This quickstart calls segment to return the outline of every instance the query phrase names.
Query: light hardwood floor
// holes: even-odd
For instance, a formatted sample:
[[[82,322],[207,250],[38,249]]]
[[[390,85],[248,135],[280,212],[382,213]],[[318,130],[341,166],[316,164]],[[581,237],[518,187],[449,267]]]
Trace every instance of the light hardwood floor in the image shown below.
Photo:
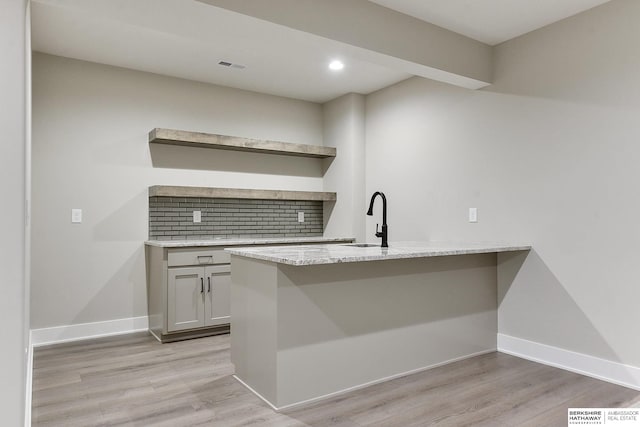
[[[298,409],[276,413],[232,378],[233,369],[229,356],[229,335],[224,335],[160,345],[153,337],[144,333],[85,341],[36,349],[34,355],[32,420],[34,426],[95,426],[118,425],[147,426],[392,426],[566,426],[568,407],[627,407],[640,405],[640,392],[499,353],[487,354],[373,386]]]

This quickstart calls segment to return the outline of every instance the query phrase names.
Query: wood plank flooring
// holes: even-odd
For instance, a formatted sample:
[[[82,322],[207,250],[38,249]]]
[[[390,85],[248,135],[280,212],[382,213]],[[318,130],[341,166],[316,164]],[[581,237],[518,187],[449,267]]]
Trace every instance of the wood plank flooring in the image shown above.
[[[34,426],[225,426],[341,426],[567,426],[567,407],[640,407],[640,392],[499,353],[487,354],[362,389],[298,409],[276,413],[232,378],[233,370],[229,356],[229,335],[223,335],[160,345],[153,337],[144,333],[86,341],[36,349],[34,354],[32,422]]]

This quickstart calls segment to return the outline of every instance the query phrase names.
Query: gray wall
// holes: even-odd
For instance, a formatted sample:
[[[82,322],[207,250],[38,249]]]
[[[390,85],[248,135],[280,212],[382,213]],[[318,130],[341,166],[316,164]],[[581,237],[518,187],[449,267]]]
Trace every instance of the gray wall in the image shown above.
[[[26,53],[30,48],[25,37],[28,31],[26,15],[27,1],[4,1],[0,15],[0,95],[0,134],[2,138],[0,145],[0,169],[2,176],[0,183],[0,197],[4,203],[0,216],[0,233],[2,240],[0,247],[0,264],[2,297],[0,301],[0,321],[3,326],[0,332],[0,340],[2,347],[0,354],[0,411],[3,426],[19,426],[24,424],[26,360],[25,348],[27,341],[25,333],[30,326],[27,318],[28,302],[25,275],[25,201],[27,193],[26,171],[27,139],[27,107],[28,57]]]
[[[390,240],[523,240],[533,243],[534,250],[501,297],[498,328],[501,333],[640,367],[640,347],[637,340],[640,266],[640,228],[636,216],[640,209],[640,78],[640,1],[617,0],[496,47],[495,84],[481,91],[470,91],[422,79],[414,78],[366,97],[367,193],[384,190],[389,198]],[[467,223],[467,208],[478,207],[478,224]],[[373,230],[377,218],[367,220],[367,230]]]
[[[326,225],[325,235],[334,237],[351,236],[355,237],[359,240],[364,240],[365,184],[365,96],[353,93],[342,96],[323,105],[325,145],[337,147],[337,158],[326,160],[327,169],[324,178],[324,190],[338,193],[337,202],[330,204],[326,204],[324,211]]]
[[[154,126],[309,144],[322,145],[322,107],[316,104],[204,84],[36,53],[34,57],[33,100],[33,256],[32,329],[147,315],[143,242],[148,236],[148,187],[152,185],[180,185],[313,191],[322,191],[323,162],[313,159],[159,145],[149,146],[146,135]],[[83,224],[70,224],[70,208],[83,208]]]

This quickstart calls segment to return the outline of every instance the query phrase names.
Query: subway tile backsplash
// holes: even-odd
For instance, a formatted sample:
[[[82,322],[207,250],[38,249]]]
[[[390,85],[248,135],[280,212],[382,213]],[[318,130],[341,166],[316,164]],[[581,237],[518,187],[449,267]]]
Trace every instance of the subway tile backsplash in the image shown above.
[[[229,238],[246,238],[299,237],[323,236],[323,201],[241,199],[166,197],[149,197],[149,240],[185,240]],[[201,211],[201,223],[193,223],[193,211]],[[304,211],[304,223],[298,223],[298,214]]]

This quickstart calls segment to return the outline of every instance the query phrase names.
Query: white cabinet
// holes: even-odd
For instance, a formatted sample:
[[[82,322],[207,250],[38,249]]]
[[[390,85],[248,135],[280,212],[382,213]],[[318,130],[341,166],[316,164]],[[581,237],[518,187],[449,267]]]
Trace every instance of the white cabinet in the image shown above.
[[[217,266],[169,268],[168,273],[168,296],[167,300],[168,306],[167,330],[171,332],[180,331],[209,326],[216,326],[230,323],[230,265],[217,265]]]
[[[204,269],[201,267],[187,267],[183,268],[170,268],[168,274],[168,332],[187,330],[204,326],[205,315],[204,304],[205,299],[204,294],[201,288],[204,288]]]
[[[205,303],[204,307],[205,313],[205,326],[214,326],[228,324],[230,323],[230,303],[231,281],[230,265],[221,265],[219,266],[213,266],[205,268]]]
[[[231,285],[230,256],[221,248],[165,248],[146,246],[147,260],[149,330],[162,342],[229,332],[230,314],[230,289]]]

